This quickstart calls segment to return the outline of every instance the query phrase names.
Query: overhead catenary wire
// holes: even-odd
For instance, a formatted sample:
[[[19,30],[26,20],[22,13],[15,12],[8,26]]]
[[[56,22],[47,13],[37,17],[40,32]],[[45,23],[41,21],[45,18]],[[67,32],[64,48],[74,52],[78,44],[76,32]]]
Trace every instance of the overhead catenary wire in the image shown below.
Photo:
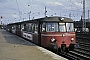
[[[1,5],[0,6],[6,8],[17,11],[17,9],[7,6]]]
[[[71,18],[77,18],[79,16],[83,14],[81,12],[82,12],[82,8],[79,8],[77,7],[77,8],[74,8],[75,4],[74,4],[75,2],[83,4],[83,0],[67,0],[67,3],[66,3],[67,4],[66,7],[60,6],[57,5],[57,6],[53,5],[53,8],[48,8],[52,6],[48,6],[46,5],[47,6],[47,10],[48,11],[47,14],[48,16],[55,15],[56,12],[56,15],[60,15],[60,16],[66,16],[66,17],[69,17],[69,15],[71,11]],[[31,14],[31,18],[34,16],[34,17],[38,17],[38,16],[43,15],[41,17],[44,16],[44,12],[41,11],[39,10],[40,11],[34,9],[35,8],[33,4],[36,4],[34,3],[35,2],[34,0],[28,0],[28,4],[31,6],[29,7],[32,12]],[[24,18],[26,15],[23,14],[22,12],[23,12],[23,11],[21,12],[21,10],[20,11],[19,0],[16,0],[15,3],[17,3],[16,7],[17,6],[17,8],[13,7],[7,5],[5,6],[2,4],[2,5],[0,5],[0,8],[1,6],[5,8],[7,8],[12,10],[14,10],[14,13],[16,13],[17,14],[19,12],[19,16],[20,18],[23,18],[23,15],[24,15]],[[66,8],[67,7],[68,9],[70,6],[71,10],[67,9],[67,10],[63,10],[63,8]],[[35,11],[41,12],[39,14],[35,13]],[[87,1],[87,3],[90,3],[88,1],[90,1],[90,0],[86,0]],[[3,14],[6,14],[6,15],[10,13],[5,13],[5,12]],[[64,1],[63,2],[62,1],[60,3],[63,3]],[[13,13],[10,12],[12,15]],[[46,7],[42,5],[43,7]],[[17,12],[15,12],[15,9]],[[26,8],[27,10],[29,10]],[[0,13],[1,15],[2,13]],[[59,2],[59,1],[56,1]],[[57,7],[59,7],[57,8]],[[89,8],[88,9],[89,10]],[[27,11],[26,12],[27,13]],[[78,14],[78,13],[80,13]],[[21,2],[21,1],[20,1]],[[52,2],[52,1],[51,1]],[[86,4],[87,5],[87,4]],[[27,6],[27,5],[26,6]],[[63,8],[62,7],[63,7]],[[23,9],[22,9],[23,10]],[[34,9],[34,10],[33,9]],[[25,11],[25,10],[24,11]],[[22,14],[21,13],[22,13]],[[34,13],[34,14],[33,13]],[[27,16],[28,16],[28,15]]]
[[[21,18],[21,12],[20,12],[17,0],[16,1],[16,2],[19,14],[20,20]]]

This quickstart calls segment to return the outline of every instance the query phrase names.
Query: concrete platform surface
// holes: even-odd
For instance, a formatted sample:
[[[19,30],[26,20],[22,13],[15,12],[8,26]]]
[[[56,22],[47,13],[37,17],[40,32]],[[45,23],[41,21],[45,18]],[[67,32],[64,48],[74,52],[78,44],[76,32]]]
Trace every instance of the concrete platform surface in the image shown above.
[[[0,60],[67,60],[67,59],[57,55],[45,49],[34,44],[23,39],[19,37],[4,30],[0,29]]]

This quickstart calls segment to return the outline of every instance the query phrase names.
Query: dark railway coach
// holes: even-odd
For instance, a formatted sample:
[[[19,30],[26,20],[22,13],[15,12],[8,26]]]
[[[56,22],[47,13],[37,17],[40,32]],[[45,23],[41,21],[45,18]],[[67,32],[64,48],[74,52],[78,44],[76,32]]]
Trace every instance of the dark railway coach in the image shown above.
[[[73,50],[74,48],[75,43],[76,45],[76,38],[74,30],[74,24],[72,19],[64,17],[60,17],[54,16],[56,17],[48,17],[42,18],[31,20],[21,22],[13,23],[7,25],[7,30],[17,35],[27,39],[39,45],[52,50],[57,52],[64,51]]]

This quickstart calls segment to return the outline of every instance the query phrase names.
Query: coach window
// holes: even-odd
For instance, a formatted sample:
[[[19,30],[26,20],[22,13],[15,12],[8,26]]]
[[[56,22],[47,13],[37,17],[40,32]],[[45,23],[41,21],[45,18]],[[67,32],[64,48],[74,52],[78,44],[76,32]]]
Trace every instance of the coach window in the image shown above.
[[[44,22],[42,25],[42,32],[45,32],[46,30],[46,24]]]
[[[17,25],[18,29],[20,29],[20,25]]]
[[[31,27],[32,29],[31,23],[28,23],[28,32],[31,32],[32,31]]]
[[[21,31],[24,31],[24,24],[21,24]]]
[[[28,24],[24,24],[24,31],[28,31]]]
[[[34,33],[38,33],[38,24],[33,25],[35,26],[34,29],[35,27]]]
[[[26,24],[24,24],[23,27],[23,31],[26,31]]]
[[[34,24],[30,23],[27,23],[26,27],[26,31],[29,32],[33,32],[34,30]]]
[[[16,26],[14,24],[12,27],[12,30],[15,30],[16,28]]]
[[[29,32],[29,23],[27,23],[26,27],[26,31]]]

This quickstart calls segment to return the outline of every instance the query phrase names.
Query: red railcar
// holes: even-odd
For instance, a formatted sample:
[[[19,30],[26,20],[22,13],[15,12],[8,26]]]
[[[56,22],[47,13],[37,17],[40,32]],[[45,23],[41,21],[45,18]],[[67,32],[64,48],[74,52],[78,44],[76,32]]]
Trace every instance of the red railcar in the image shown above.
[[[11,32],[18,35],[31,41],[37,44],[46,48],[51,49],[54,51],[64,51],[73,50],[74,48],[75,43],[76,45],[76,38],[74,30],[74,24],[72,19],[64,17],[59,17],[56,16],[52,17],[48,17],[31,20],[27,20],[27,21],[20,22],[9,24],[6,26],[10,28],[7,29],[11,30]]]

